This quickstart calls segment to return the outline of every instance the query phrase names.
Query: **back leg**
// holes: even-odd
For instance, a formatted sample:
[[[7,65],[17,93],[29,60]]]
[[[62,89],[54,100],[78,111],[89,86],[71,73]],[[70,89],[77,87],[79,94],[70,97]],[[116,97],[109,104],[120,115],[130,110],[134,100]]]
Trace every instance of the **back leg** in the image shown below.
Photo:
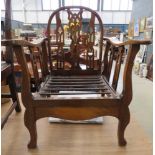
[[[13,74],[12,74],[8,77],[7,81],[9,85],[10,91],[12,97],[12,101],[15,102],[17,102],[17,104],[15,108],[16,112],[20,112],[21,110],[21,108],[18,96],[17,92],[16,87],[15,79]]]

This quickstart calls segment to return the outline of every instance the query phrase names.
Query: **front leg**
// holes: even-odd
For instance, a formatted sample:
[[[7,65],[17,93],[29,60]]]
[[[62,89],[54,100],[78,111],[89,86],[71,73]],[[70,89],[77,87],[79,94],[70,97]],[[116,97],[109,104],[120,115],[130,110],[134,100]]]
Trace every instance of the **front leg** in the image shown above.
[[[121,107],[120,115],[118,127],[118,142],[120,146],[125,146],[127,143],[124,137],[125,130],[130,121],[130,115],[129,108],[127,107]]]
[[[33,111],[26,110],[25,112],[24,119],[25,126],[26,126],[30,134],[30,142],[28,144],[28,148],[36,148],[37,144],[37,133],[36,126],[36,122]]]

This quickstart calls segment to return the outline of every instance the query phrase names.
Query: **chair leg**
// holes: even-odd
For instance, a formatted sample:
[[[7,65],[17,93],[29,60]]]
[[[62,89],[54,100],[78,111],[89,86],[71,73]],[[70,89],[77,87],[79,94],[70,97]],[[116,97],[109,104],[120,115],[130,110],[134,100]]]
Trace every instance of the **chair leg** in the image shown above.
[[[33,113],[30,113],[30,112],[26,110],[25,112],[24,119],[25,126],[26,126],[30,134],[30,142],[28,144],[28,148],[36,148],[37,144],[37,135],[36,124],[36,120],[34,118]]]
[[[121,115],[119,119],[118,130],[118,142],[120,146],[125,146],[127,143],[124,137],[125,130],[130,121],[130,114],[129,109],[127,106],[126,108],[122,108],[122,110]]]
[[[15,81],[13,74],[11,74],[8,78],[7,80],[9,85],[10,91],[12,98],[13,102],[17,102],[17,104],[15,108],[16,112],[20,112],[21,111],[21,107],[20,104],[16,90],[16,86]]]

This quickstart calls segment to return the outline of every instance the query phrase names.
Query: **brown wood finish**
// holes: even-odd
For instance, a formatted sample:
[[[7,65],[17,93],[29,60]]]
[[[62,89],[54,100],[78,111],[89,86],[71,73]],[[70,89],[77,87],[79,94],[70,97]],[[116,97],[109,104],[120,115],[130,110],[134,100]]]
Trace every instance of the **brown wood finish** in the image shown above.
[[[3,93],[1,94],[1,98],[11,98],[12,100],[12,104],[8,110],[8,112],[7,110],[4,116],[2,116],[1,123],[1,128],[2,130],[9,117],[13,111],[14,110],[16,110],[16,112],[20,112],[21,111],[21,107],[19,101],[16,90],[16,85],[14,79],[12,70],[11,65],[3,61],[2,60],[1,69],[1,81],[6,81],[9,86],[10,90],[10,93]]]
[[[5,7],[5,9],[8,11],[5,11],[5,39],[12,39],[11,30],[11,0],[6,0]],[[13,56],[12,47],[10,46],[6,46],[6,50],[5,57],[6,59],[4,60],[8,63],[11,63],[12,65],[13,61]],[[13,68],[13,65],[12,66]]]
[[[17,93],[15,80],[13,72],[14,71],[13,60],[13,53],[12,46],[11,44],[7,46],[6,45],[5,60],[1,62],[1,81],[6,81],[9,86],[10,90],[10,94],[1,94],[1,98],[11,98],[12,100],[12,104],[8,110],[5,114],[6,115],[2,116],[1,123],[1,128],[2,130],[9,117],[15,108],[16,112],[20,112],[21,111],[21,107],[19,102],[18,95]],[[8,39],[12,39],[11,30],[11,0],[6,0],[5,7],[5,38]]]
[[[120,70],[121,69],[122,57],[124,53],[125,48],[124,47],[124,46],[120,47],[119,46],[118,51],[116,61],[114,72],[113,80],[112,83],[112,87],[116,90],[118,82]]]
[[[130,113],[128,107],[132,98],[132,70],[134,59],[138,51],[141,44],[149,44],[151,41],[146,41],[130,40],[124,43],[113,43],[109,38],[103,38],[103,24],[98,14],[94,11],[88,8],[77,6],[79,7],[63,7],[53,12],[49,19],[47,30],[48,33],[47,38],[40,43],[33,44],[26,41],[14,40],[2,41],[2,44],[6,45],[11,44],[16,54],[18,61],[22,68],[23,79],[22,80],[22,100],[26,109],[24,118],[25,124],[30,134],[30,141],[27,148],[35,148],[37,145],[37,140],[36,121],[41,118],[51,116],[65,119],[76,120],[83,120],[100,116],[113,116],[119,119],[118,132],[118,142],[121,147],[127,144],[124,135],[125,129],[130,120]],[[23,51],[24,45],[30,48],[37,47],[41,55],[43,72],[42,77],[42,82],[38,84],[38,92],[32,93],[30,86],[30,79],[28,67],[26,61],[25,55]],[[80,35],[79,30],[81,26],[82,12],[87,11],[91,13],[91,17],[89,27],[90,30],[87,35],[85,48],[87,57],[85,61],[87,61],[85,70],[80,69],[80,54],[82,51],[79,39]],[[70,30],[71,36],[71,43],[69,52],[71,56],[66,59],[62,48],[64,45],[62,23],[59,14],[62,11],[67,11],[68,14],[69,24],[74,23],[74,25],[79,21],[75,28],[77,31]],[[94,18],[98,19],[101,28],[99,50],[99,61],[97,70],[95,69],[94,60]],[[127,60],[125,66],[123,78],[123,90],[121,94],[116,93],[117,84],[120,71],[121,61],[124,45],[129,45],[130,47],[127,57]],[[109,77],[111,73],[111,66],[113,62],[113,57],[109,57],[110,47],[115,47],[115,46],[119,48],[118,56],[116,60],[116,64],[112,87],[109,83]],[[54,16],[56,16],[57,28],[57,39],[56,43],[51,43],[50,36],[50,28],[51,22]],[[102,52],[103,40],[107,41],[107,46],[102,61]],[[64,64],[70,59],[71,68],[65,68]],[[77,13],[73,14],[71,9],[78,9]],[[57,47],[55,53],[51,49],[51,47]],[[52,64],[56,59],[56,66]],[[93,98],[92,94],[96,94],[97,96]],[[87,94],[89,97],[82,96]],[[75,97],[66,97],[71,95]],[[56,54],[55,58],[52,54]],[[34,58],[31,62],[35,62]]]

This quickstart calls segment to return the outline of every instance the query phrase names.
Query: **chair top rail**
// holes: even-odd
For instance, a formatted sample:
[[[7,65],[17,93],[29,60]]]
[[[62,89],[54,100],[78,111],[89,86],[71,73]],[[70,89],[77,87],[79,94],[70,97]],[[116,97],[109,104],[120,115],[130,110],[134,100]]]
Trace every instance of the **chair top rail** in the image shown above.
[[[87,7],[79,6],[63,6],[65,7],[60,7],[60,8],[55,10],[49,18],[48,22],[47,31],[47,36],[50,37],[50,30],[51,22],[53,18],[56,14],[57,12],[64,11],[68,9],[85,9],[83,10],[88,11],[92,13],[93,13],[98,20],[100,24],[101,28],[100,32],[101,30],[101,35],[103,35],[103,28],[102,21],[99,15],[93,10]]]

